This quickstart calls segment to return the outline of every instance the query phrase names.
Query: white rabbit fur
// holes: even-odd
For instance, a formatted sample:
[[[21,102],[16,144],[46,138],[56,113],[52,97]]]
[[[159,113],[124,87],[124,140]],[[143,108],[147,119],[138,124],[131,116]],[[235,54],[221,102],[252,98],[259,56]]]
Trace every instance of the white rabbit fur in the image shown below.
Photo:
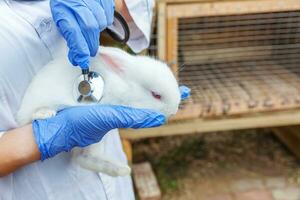
[[[149,57],[143,56],[134,56],[116,48],[101,46],[99,51],[95,57],[90,60],[90,71],[94,71],[100,74],[104,80],[104,92],[100,104],[109,104],[129,106],[139,108],[147,108],[156,110],[164,113],[167,117],[177,112],[180,101],[180,94],[177,82],[169,67],[164,63]],[[20,126],[30,122],[34,119],[43,118],[47,118],[55,115],[58,108],[69,106],[75,106],[81,104],[76,101],[73,95],[74,82],[81,73],[79,69],[70,65],[66,58],[66,55],[62,55],[42,68],[34,78],[26,92],[19,110],[16,117]],[[109,156],[103,154],[106,143],[105,141],[109,134],[98,143],[81,149],[77,148],[73,151],[73,157],[82,167],[99,172],[105,173],[112,176],[122,176],[130,174],[130,168]],[[155,98],[155,94],[161,95],[161,99]]]

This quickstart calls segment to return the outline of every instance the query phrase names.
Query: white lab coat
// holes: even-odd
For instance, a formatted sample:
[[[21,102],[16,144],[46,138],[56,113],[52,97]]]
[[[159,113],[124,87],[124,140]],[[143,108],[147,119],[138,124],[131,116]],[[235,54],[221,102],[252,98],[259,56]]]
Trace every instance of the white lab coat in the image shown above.
[[[0,0],[0,131],[12,129],[17,126],[14,116],[18,109],[25,91],[33,77],[44,65],[54,58],[64,44],[63,40],[56,28],[51,17],[48,1],[19,2],[10,0]],[[130,177],[117,178],[113,178],[103,174],[99,174],[80,168],[78,165],[71,162],[69,153],[62,153],[43,162],[38,162],[28,165],[13,173],[0,179],[0,200],[70,200],[95,200],[114,199],[118,200],[127,199],[134,199],[132,184]],[[136,24],[130,24],[132,36],[128,43],[135,52],[137,52],[147,47],[149,43],[150,33],[150,27],[152,14],[153,0],[125,0],[130,13]],[[126,158],[123,152],[119,136],[117,131],[112,131],[107,141],[111,144],[106,145],[106,152],[126,162]],[[110,27],[117,31],[119,27]]]

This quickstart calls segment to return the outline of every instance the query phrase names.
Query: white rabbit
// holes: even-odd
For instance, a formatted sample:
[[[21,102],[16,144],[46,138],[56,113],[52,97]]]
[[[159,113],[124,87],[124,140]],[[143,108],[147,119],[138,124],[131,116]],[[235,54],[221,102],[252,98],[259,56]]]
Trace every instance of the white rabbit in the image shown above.
[[[164,63],[149,57],[143,56],[133,56],[117,48],[105,47],[100,47],[98,54],[91,59],[90,70],[98,73],[104,78],[104,92],[100,104],[109,104],[129,106],[139,108],[147,108],[156,110],[164,113],[167,117],[176,113],[180,102],[180,94],[177,81],[168,66]],[[41,119],[55,116],[57,110],[62,107],[71,106],[75,106],[81,104],[76,101],[73,95],[74,82],[81,73],[81,70],[70,65],[64,54],[41,69],[30,84],[26,92],[19,110],[16,117],[20,126],[30,122],[34,119]],[[74,148],[72,157],[83,167],[95,171],[105,173],[112,176],[122,176],[130,174],[130,167],[119,162],[110,156],[104,155],[105,141],[109,135],[108,133],[99,143],[83,148]]]

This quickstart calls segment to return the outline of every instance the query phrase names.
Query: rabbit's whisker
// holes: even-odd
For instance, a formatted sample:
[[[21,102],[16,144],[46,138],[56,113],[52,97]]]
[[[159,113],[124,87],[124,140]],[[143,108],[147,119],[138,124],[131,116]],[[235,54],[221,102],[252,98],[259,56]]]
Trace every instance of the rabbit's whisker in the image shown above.
[[[186,67],[185,63],[183,63],[177,70],[176,72],[180,72]]]

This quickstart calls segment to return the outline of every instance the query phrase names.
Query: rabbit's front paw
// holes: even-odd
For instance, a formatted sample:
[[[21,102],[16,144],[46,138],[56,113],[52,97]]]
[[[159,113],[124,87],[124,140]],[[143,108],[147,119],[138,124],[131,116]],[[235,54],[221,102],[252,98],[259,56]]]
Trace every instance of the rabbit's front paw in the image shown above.
[[[36,111],[32,116],[32,120],[39,119],[45,119],[50,118],[56,115],[57,112],[55,112],[57,111],[50,108],[48,108],[44,107],[46,108],[41,108]]]

